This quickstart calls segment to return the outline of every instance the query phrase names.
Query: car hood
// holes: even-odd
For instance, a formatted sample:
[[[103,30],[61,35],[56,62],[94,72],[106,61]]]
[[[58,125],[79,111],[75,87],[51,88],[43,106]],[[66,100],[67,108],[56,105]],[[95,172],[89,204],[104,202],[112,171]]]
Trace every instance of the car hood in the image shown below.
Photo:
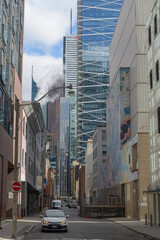
[[[44,217],[43,220],[46,221],[51,222],[49,223],[58,222],[66,221],[66,218],[64,217]]]

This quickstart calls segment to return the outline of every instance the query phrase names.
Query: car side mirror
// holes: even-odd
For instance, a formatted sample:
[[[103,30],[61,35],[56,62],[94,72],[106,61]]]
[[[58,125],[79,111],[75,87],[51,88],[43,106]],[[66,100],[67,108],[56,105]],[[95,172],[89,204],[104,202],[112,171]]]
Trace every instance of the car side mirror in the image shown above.
[[[69,218],[71,216],[67,215],[66,214],[66,218]]]
[[[40,215],[40,218],[43,218],[43,215]]]

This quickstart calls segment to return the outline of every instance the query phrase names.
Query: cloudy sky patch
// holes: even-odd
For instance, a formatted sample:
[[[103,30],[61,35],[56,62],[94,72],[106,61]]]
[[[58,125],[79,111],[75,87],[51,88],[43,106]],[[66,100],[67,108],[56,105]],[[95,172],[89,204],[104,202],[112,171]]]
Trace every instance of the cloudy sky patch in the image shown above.
[[[34,79],[41,88],[42,85],[45,90],[48,83],[55,80],[55,74],[62,73],[63,67],[62,63],[63,43],[63,35],[69,34],[70,24],[70,9],[73,8],[73,25],[76,25],[76,0],[26,0],[25,3],[24,35],[24,53],[23,76],[23,100],[30,100],[31,94],[31,74],[32,64],[34,67]]]

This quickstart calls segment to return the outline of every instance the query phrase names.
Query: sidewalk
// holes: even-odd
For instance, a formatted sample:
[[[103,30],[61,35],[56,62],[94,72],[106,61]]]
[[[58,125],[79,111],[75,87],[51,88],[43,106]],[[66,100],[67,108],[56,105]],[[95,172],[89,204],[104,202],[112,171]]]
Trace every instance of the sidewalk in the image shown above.
[[[41,222],[39,215],[35,216],[25,217],[21,219],[18,219],[17,224],[17,239],[20,240],[25,239],[25,234],[26,234],[37,224]],[[12,234],[12,220],[8,219],[7,219],[5,224],[2,225],[2,229],[0,229],[0,240],[4,240],[13,239],[11,238]]]
[[[106,219],[114,222],[116,222],[115,223],[123,226],[133,231],[143,235],[146,237],[149,237],[151,239],[160,239],[160,226],[155,225],[151,226],[150,225],[150,224],[145,225],[145,223],[144,221],[140,221],[135,219],[119,218],[110,218]]]

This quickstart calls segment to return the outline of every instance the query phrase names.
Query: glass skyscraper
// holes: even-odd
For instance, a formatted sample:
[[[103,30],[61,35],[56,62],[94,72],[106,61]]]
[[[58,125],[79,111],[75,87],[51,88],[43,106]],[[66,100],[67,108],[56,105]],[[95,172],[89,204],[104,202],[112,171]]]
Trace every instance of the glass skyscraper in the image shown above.
[[[31,98],[33,103],[36,99],[37,94],[39,89],[38,90],[37,84],[34,80],[32,76],[32,83]],[[44,120],[45,125],[46,127],[46,105],[41,105],[42,112]]]
[[[32,85],[31,96],[32,102],[34,102],[37,94],[38,93],[38,89],[37,84],[34,80],[32,76]]]
[[[66,36],[65,35],[63,42],[63,71],[65,83],[65,87],[71,84],[75,95],[70,97],[70,113],[69,120],[70,132],[69,136],[70,148],[69,150],[70,162],[72,166],[72,162],[76,160],[76,142],[77,130],[76,111],[77,87],[77,35],[71,34]],[[65,89],[65,96],[69,96],[68,93],[69,89]]]
[[[119,15],[123,0],[78,0],[77,24],[78,50],[78,68],[77,91],[77,159],[80,163],[84,163],[84,160],[86,145],[88,138],[92,137],[97,125],[104,124],[106,121],[106,99],[109,88],[109,47],[115,28]]]

